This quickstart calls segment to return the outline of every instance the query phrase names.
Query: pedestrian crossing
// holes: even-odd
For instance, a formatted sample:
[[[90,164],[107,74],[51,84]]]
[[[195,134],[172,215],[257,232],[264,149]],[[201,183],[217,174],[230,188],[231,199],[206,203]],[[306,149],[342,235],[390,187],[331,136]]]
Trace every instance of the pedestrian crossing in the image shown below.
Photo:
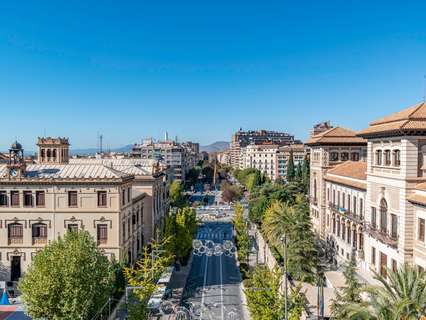
[[[232,233],[230,232],[225,232],[221,231],[217,232],[213,232],[199,231],[197,234],[197,239],[201,239],[220,240],[232,240]]]

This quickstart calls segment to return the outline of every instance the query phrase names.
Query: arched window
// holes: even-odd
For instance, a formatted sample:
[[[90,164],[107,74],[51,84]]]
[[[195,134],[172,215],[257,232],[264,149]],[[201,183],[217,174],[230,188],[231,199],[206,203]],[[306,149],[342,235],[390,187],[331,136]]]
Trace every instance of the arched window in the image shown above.
[[[50,158],[51,157],[51,153],[50,149],[47,149],[47,158]]]
[[[313,186],[314,190],[314,199],[316,202],[317,198],[317,181],[315,177],[314,182],[314,188]]]
[[[387,217],[388,207],[387,203],[385,199],[382,199],[380,203],[380,227],[381,231],[386,233],[387,231]]]
[[[378,166],[382,165],[382,150],[377,150],[376,153],[376,162],[375,160],[376,165],[380,165]]]
[[[330,161],[338,161],[339,159],[339,153],[337,152],[331,152],[330,155]]]
[[[349,153],[347,152],[342,152],[341,155],[341,161],[345,161],[349,160]]]
[[[41,150],[40,154],[41,152],[41,158],[43,159],[45,156],[45,149],[41,149]]]
[[[56,149],[53,149],[52,156],[55,160],[57,156],[57,152]]]
[[[354,161],[359,161],[359,153],[357,152],[353,152],[351,155],[351,160]]]

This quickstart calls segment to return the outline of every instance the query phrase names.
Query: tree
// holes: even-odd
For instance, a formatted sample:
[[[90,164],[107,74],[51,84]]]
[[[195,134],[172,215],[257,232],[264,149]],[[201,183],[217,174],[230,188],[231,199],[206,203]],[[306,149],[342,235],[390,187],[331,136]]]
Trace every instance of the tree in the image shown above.
[[[182,183],[176,180],[175,180],[171,183],[170,188],[170,195],[171,205],[175,207],[181,208],[187,205],[187,201],[185,196],[183,192],[183,188]]]
[[[192,247],[192,239],[197,227],[197,223],[195,210],[193,208],[185,207],[183,208],[179,208],[176,213],[172,213],[167,218],[165,228],[165,238],[169,240],[164,244],[164,248],[167,250],[182,262],[186,262]]]
[[[271,244],[283,251],[283,244],[281,240],[282,236],[286,234],[288,247],[287,254],[287,263],[289,272],[292,277],[297,280],[313,283],[315,280],[315,268],[317,264],[317,254],[315,244],[315,237],[311,227],[308,208],[306,202],[302,197],[298,197],[294,205],[290,205],[276,200],[272,202],[265,212],[262,229],[266,237]]]
[[[338,319],[348,319],[348,306],[354,303],[361,303],[362,301],[361,296],[362,286],[358,279],[356,275],[356,260],[355,255],[356,254],[352,253],[350,261],[346,263],[343,274],[345,278],[345,287],[341,291],[335,290],[335,297],[332,301],[331,310],[333,318]]]
[[[287,165],[287,181],[293,181],[295,177],[296,173],[295,170],[293,152],[291,148],[290,150],[289,157]]]
[[[22,293],[22,297],[28,314],[34,319],[90,319],[106,301],[112,290],[113,276],[113,269],[107,258],[100,252],[93,238],[88,232],[84,231],[67,232],[64,237],[53,241],[37,254],[27,272],[19,283],[19,289]]]
[[[146,304],[149,298],[157,287],[156,282],[157,280],[165,270],[165,268],[171,264],[173,260],[173,255],[166,251],[167,252],[159,251],[166,247],[167,242],[170,239],[165,239],[161,244],[154,241],[149,246],[144,246],[142,259],[138,260],[133,268],[124,268],[124,272],[128,285],[134,287],[142,287],[139,289],[135,289],[133,292],[139,302],[135,304],[132,303],[129,311],[130,319],[146,319],[147,315],[147,311]]]
[[[296,168],[296,180],[302,182],[303,180],[303,171],[301,162],[298,162],[298,164]]]
[[[284,298],[280,291],[280,289],[283,273],[278,267],[271,271],[266,266],[257,266],[250,276],[247,282],[245,293],[247,297],[250,313],[253,320],[280,320],[284,318]]]
[[[367,319],[372,320],[405,319],[403,320],[419,319],[426,314],[426,275],[424,271],[421,271],[410,265],[406,264],[396,271],[390,271],[387,279],[379,274],[374,277],[380,282],[380,286],[369,286],[364,290],[368,295],[368,301],[364,301],[348,305],[348,319]]]
[[[310,175],[310,161],[308,155],[305,155],[302,168],[302,182],[304,186],[304,192],[307,193],[309,189]]]
[[[239,261],[245,263],[248,259],[250,247],[250,241],[248,231],[248,226],[247,228],[248,221],[244,219],[244,208],[238,203],[235,207],[234,226],[236,233],[236,241]]]
[[[222,199],[226,202],[233,202],[241,199],[243,193],[240,187],[227,183],[229,182],[224,181],[221,185],[222,195]]]

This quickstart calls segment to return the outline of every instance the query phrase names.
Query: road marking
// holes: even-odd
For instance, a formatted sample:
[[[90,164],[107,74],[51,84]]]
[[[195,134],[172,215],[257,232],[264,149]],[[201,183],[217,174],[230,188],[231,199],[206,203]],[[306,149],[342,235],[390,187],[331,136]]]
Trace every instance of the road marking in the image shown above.
[[[203,319],[204,301],[205,288],[207,279],[207,275],[208,261],[208,256],[205,256],[206,259],[204,271],[204,276],[202,292],[201,307],[200,319]]]

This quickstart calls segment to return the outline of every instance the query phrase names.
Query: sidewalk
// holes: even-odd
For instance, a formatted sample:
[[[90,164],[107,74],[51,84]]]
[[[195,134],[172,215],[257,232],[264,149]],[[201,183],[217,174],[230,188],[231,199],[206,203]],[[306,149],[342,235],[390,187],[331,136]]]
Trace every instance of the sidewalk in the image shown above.
[[[174,309],[179,306],[182,300],[185,289],[186,284],[191,268],[193,256],[191,251],[190,257],[186,266],[181,266],[180,270],[178,271],[175,270],[172,275],[169,286],[172,291],[172,297],[167,300],[166,301],[172,304],[173,308]],[[173,315],[164,315],[160,318],[163,320],[169,320],[173,319]]]

